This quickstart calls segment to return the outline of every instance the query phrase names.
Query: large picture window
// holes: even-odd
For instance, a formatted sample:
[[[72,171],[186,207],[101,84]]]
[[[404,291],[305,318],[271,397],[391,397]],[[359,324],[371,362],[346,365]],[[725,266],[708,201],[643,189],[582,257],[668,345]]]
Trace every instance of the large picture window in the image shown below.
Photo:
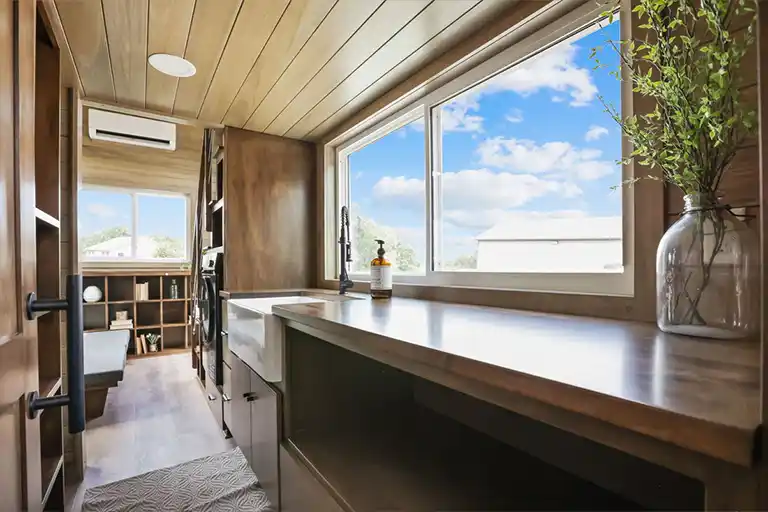
[[[456,286],[469,286],[629,295],[633,294],[633,266],[626,247],[633,228],[623,213],[630,192],[620,184],[631,176],[631,168],[621,165],[623,138],[619,127],[605,110],[608,103],[620,112],[626,112],[627,86],[614,76],[620,69],[619,58],[607,42],[623,39],[620,16],[608,21],[595,6],[585,6],[553,25],[532,35],[434,91],[405,109],[336,147],[338,194],[334,205],[346,204],[352,213],[353,275],[362,280],[375,253],[377,238],[387,240],[390,258],[401,282]],[[596,66],[589,54],[596,47],[602,66]],[[330,252],[338,260],[338,247]]]
[[[588,55],[591,48],[605,44],[605,39],[619,40],[619,20],[600,28],[597,23],[433,108],[433,133],[440,139],[435,174],[435,269],[519,273],[560,272],[614,272],[622,270],[622,240],[621,193],[614,191],[621,181],[621,132],[598,99],[619,106],[621,94],[620,82],[608,73],[618,67],[618,56],[604,51],[606,68],[595,69]]]
[[[190,260],[187,245],[189,200],[186,195],[131,191],[91,187],[85,187],[79,191],[79,247],[84,261],[168,261],[181,262]]]

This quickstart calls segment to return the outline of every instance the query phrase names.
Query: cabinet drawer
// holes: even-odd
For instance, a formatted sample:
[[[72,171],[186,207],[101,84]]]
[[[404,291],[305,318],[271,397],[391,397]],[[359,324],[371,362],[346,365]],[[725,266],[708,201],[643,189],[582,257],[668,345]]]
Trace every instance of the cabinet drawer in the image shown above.
[[[276,504],[279,498],[279,476],[278,461],[280,397],[257,373],[250,371],[250,387],[251,391],[250,406],[251,428],[251,466],[258,479],[271,501]]]
[[[279,452],[281,484],[280,491],[280,511],[285,512],[343,512],[342,508],[301,462],[295,459],[288,449],[280,445]]]
[[[223,415],[221,395],[215,384],[213,383],[211,379],[206,379],[206,390],[205,388],[206,399],[213,415],[219,427],[223,429]]]
[[[236,356],[232,355],[232,368],[230,372],[231,399],[230,403],[230,418],[227,424],[237,446],[241,449],[250,465],[251,463],[251,426],[250,377],[251,370]]]

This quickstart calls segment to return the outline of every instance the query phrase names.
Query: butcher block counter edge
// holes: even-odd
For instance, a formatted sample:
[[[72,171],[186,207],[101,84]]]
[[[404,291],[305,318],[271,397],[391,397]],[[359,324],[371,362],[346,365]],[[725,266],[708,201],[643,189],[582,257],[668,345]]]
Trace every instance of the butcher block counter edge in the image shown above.
[[[665,334],[648,324],[471,306],[401,298],[384,301],[361,300],[275,306],[272,311],[290,326],[344,348],[515,412],[540,420],[704,480],[712,478],[710,469],[720,461],[745,467],[754,466],[759,422],[759,344],[752,342],[714,341]]]

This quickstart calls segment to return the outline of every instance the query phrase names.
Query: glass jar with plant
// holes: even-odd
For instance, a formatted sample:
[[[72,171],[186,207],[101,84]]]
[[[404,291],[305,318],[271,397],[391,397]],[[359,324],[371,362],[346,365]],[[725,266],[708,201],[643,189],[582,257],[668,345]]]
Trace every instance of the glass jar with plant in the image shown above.
[[[662,236],[657,253],[657,325],[666,332],[725,339],[746,337],[758,329],[759,284],[758,248],[755,234],[721,200],[720,187],[738,148],[756,128],[756,109],[743,100],[741,90],[741,62],[755,39],[755,0],[632,0],[633,10],[640,22],[637,27],[644,36],[609,43],[621,58],[624,70],[613,72],[617,78],[631,81],[634,98],[645,97],[656,103],[652,111],[623,117],[615,107],[603,101],[607,111],[620,126],[633,151],[623,163],[633,160],[661,174],[630,178],[625,184],[631,185],[644,178],[663,179],[668,186],[677,186],[685,196],[681,218]],[[590,54],[599,67],[599,47]],[[748,24],[743,30],[736,30],[736,21]],[[612,18],[618,7],[604,14]]]

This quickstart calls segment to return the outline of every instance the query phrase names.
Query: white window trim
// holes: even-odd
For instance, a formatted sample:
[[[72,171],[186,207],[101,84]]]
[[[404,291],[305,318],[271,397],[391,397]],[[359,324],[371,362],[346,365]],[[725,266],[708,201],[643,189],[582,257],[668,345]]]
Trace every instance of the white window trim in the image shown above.
[[[635,267],[633,259],[634,235],[633,195],[630,187],[622,187],[623,244],[624,263],[623,272],[579,273],[512,273],[465,271],[434,271],[434,249],[439,246],[434,220],[440,211],[440,198],[434,194],[441,171],[435,163],[440,161],[441,137],[431,137],[431,125],[439,120],[440,110],[436,107],[453,97],[523,61],[530,56],[571,37],[579,37],[585,28],[600,19],[605,7],[590,2],[577,8],[505,50],[476,66],[434,91],[415,101],[365,130],[333,147],[325,154],[334,156],[334,164],[324,171],[333,177],[334,188],[329,188],[325,198],[326,219],[335,219],[335,226],[326,226],[326,230],[336,234],[332,248],[327,236],[325,270],[327,280],[337,280],[340,269],[338,240],[340,219],[339,210],[342,205],[349,205],[349,181],[347,159],[349,155],[423,115],[425,126],[425,184],[430,184],[426,188],[426,270],[418,275],[394,274],[393,283],[437,286],[548,292],[630,297],[634,295]],[[621,85],[621,105],[622,117],[631,114],[631,85],[625,81]],[[629,32],[630,17],[623,8],[620,19],[622,40]],[[632,177],[632,163],[622,165],[622,181]],[[364,273],[349,273],[352,280],[369,282],[369,276]],[[622,137],[622,154],[627,154],[627,139]]]
[[[189,194],[164,191],[83,184],[78,192],[85,190],[96,190],[108,192],[125,194],[131,196],[132,206],[131,232],[137,234],[132,239],[131,253],[135,255],[137,251],[138,227],[138,195],[147,195],[163,197],[182,198],[185,202],[185,244],[184,251],[186,255],[182,258],[166,258],[162,259],[142,258],[96,257],[86,257],[83,253],[83,247],[79,247],[83,267],[97,267],[106,264],[120,266],[141,264],[141,266],[174,267],[191,263],[191,240],[192,202]],[[80,242],[78,238],[78,247]]]

